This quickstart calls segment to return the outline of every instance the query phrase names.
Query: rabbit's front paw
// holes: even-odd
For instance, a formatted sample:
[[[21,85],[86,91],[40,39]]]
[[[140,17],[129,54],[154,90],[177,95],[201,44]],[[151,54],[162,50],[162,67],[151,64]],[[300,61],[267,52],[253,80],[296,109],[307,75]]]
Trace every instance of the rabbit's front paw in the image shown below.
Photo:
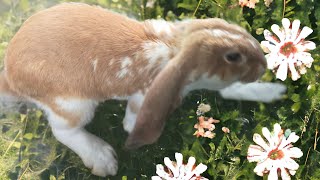
[[[132,113],[130,112],[129,114],[127,111],[125,117],[123,121],[123,126],[124,130],[128,132],[129,133],[131,133],[133,130],[135,126],[137,115],[138,114]]]
[[[92,149],[93,147],[94,149],[91,154],[87,155],[87,156],[82,158],[83,162],[84,162],[85,166],[92,169],[92,174],[104,177],[108,175],[112,175],[112,176],[116,175],[118,169],[118,165],[117,161],[115,157],[116,155],[113,149],[110,145],[106,143],[101,140],[94,142],[93,143]]]

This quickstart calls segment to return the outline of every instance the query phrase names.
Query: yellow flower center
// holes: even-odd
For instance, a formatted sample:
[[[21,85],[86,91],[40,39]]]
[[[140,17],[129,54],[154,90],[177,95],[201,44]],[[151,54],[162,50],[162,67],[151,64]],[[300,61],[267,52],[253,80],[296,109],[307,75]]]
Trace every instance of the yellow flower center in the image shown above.
[[[297,48],[294,46],[293,42],[287,42],[283,44],[280,48],[280,53],[286,56],[286,57],[290,57],[288,56],[292,53],[293,54],[297,52]]]
[[[282,150],[275,149],[271,151],[270,151],[268,155],[269,158],[273,160],[282,159],[284,156],[284,154]]]

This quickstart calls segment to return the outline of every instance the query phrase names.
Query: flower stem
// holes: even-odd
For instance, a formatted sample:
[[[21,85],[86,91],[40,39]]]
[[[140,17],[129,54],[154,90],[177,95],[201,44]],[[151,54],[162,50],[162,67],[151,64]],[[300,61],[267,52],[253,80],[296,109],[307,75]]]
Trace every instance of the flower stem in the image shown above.
[[[319,122],[317,122],[316,130],[314,131],[316,131],[315,136],[314,149],[315,151],[317,146],[317,141],[318,131],[319,133],[318,128]]]
[[[286,0],[283,0],[283,7],[282,20],[284,18],[286,6]]]
[[[199,0],[198,4],[193,14],[194,17],[196,13],[198,11],[199,7],[202,2],[202,0]]]

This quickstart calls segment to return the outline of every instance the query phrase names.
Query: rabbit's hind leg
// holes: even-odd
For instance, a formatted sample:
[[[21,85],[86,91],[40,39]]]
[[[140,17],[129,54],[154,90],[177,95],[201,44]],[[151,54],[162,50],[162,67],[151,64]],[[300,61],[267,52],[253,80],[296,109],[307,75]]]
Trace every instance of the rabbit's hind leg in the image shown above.
[[[44,104],[38,102],[37,104],[44,109],[45,112],[47,113],[48,119],[54,135],[58,140],[79,155],[86,167],[91,168],[93,174],[100,176],[115,175],[117,172],[118,165],[115,157],[116,155],[112,147],[107,143],[98,137],[88,132],[84,128],[85,124],[91,121],[93,117],[95,109],[98,103],[92,100],[75,99],[67,98],[56,98],[54,103]]]

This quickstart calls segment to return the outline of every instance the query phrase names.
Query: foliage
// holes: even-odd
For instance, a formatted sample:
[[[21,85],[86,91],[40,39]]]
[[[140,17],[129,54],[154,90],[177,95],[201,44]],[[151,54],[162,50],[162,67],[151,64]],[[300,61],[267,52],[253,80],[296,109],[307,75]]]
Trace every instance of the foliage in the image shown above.
[[[183,104],[170,118],[162,136],[156,144],[150,145],[135,151],[128,152],[123,147],[126,136],[121,123],[124,113],[125,102],[107,102],[98,107],[94,121],[86,129],[103,138],[113,146],[118,154],[119,164],[118,176],[108,179],[148,179],[155,174],[155,165],[162,162],[166,155],[172,159],[175,152],[182,152],[185,157],[192,156],[196,157],[198,163],[202,162],[209,167],[204,176],[210,179],[255,179],[260,178],[253,173],[254,165],[246,160],[247,147],[252,143],[252,137],[254,133],[261,133],[262,126],[271,129],[274,123],[279,122],[282,127],[290,129],[300,135],[300,139],[294,146],[301,148],[304,154],[298,161],[300,167],[294,179],[320,179],[320,146],[319,142],[320,104],[319,74],[320,70],[320,48],[311,52],[315,61],[311,69],[297,81],[287,80],[283,82],[289,88],[283,100],[270,104],[224,100],[217,93],[205,91],[194,92],[186,98]],[[281,24],[281,18],[286,17],[292,20],[297,19],[301,20],[303,26],[311,27],[314,31],[308,38],[320,45],[320,1],[304,0],[274,0],[269,7],[265,6],[262,0],[252,9],[239,7],[237,0],[158,0],[150,7],[150,1],[142,0],[81,0],[81,2],[98,5],[118,11],[141,20],[149,18],[163,18],[167,20],[172,20],[190,18],[199,18],[220,17],[241,25],[260,41],[263,40],[263,29],[270,29],[272,24]],[[51,133],[44,116],[40,111],[32,109],[22,114],[0,115],[0,179],[101,179],[90,174],[89,170],[84,167],[79,157],[55,140]],[[30,15],[42,9],[64,1],[60,0],[1,0],[0,5],[0,59],[4,58],[5,49],[8,43],[20,26]],[[196,111],[197,103],[204,102],[211,104],[212,110],[205,115],[221,120],[216,126],[216,137],[212,139],[196,138],[193,134],[195,130],[193,126],[197,121]],[[264,81],[277,81],[274,74],[268,70],[263,77]],[[231,134],[226,134],[219,130],[225,125],[231,130]]]

